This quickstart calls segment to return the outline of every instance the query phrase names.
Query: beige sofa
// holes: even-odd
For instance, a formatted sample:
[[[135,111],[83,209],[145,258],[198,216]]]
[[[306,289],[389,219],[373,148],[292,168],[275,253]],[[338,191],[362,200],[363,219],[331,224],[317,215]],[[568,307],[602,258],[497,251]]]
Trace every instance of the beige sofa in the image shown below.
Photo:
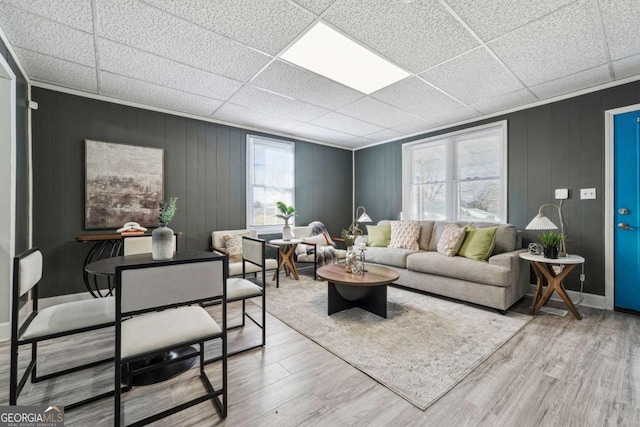
[[[477,261],[458,256],[448,257],[437,252],[437,244],[444,228],[450,222],[442,221],[422,221],[418,241],[420,250],[415,250],[367,246],[365,253],[366,262],[383,265],[397,271],[400,277],[395,283],[404,286],[493,308],[503,312],[525,295],[528,288],[528,270],[524,261],[519,258],[521,244],[520,233],[512,224],[500,224],[496,233],[495,247],[492,256],[486,261]],[[491,223],[471,223],[477,227],[496,226]],[[367,236],[360,236],[356,242],[356,248],[361,241],[367,241]],[[379,221],[379,226],[390,221]],[[460,225],[466,225],[466,222],[456,222]]]

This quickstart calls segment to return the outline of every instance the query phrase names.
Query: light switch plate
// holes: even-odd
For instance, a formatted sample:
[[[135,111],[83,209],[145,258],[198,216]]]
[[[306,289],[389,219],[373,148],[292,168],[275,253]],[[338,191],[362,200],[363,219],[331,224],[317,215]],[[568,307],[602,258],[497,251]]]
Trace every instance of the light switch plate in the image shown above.
[[[555,199],[560,200],[564,200],[568,199],[568,189],[556,189],[555,192]]]
[[[584,200],[589,199],[596,199],[596,189],[594,188],[586,188],[580,190],[580,198]]]

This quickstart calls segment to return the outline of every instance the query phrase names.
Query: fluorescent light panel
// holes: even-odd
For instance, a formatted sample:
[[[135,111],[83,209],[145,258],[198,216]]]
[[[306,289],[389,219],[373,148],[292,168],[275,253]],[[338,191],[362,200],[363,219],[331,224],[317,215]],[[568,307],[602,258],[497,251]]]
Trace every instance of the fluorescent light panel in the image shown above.
[[[411,75],[319,21],[316,25],[281,55],[282,59],[364,93],[369,94]]]

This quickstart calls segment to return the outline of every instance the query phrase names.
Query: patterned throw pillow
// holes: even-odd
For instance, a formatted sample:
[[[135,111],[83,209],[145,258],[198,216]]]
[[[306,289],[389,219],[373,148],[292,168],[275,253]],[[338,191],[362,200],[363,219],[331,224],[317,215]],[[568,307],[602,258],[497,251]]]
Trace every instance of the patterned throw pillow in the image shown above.
[[[437,251],[445,256],[452,257],[456,255],[464,240],[466,229],[465,227],[460,227],[456,224],[452,223],[447,225],[444,229],[437,245]]]
[[[418,240],[420,229],[420,225],[419,221],[390,221],[391,229],[391,239],[388,247],[393,248],[402,248],[406,249],[419,250]]]
[[[242,240],[244,236],[251,237],[251,232],[236,234],[228,235],[224,235],[223,238],[225,241],[225,245],[227,250],[227,254],[229,258],[229,262],[242,262]]]

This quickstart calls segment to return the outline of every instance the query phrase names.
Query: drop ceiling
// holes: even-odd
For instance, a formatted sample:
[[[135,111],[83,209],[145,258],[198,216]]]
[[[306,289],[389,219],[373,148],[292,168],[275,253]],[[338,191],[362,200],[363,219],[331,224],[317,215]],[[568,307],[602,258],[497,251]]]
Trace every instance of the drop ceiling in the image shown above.
[[[636,0],[297,0],[0,0],[0,26],[33,84],[42,83],[270,132],[354,149],[507,110],[640,75],[640,11]],[[293,65],[279,58],[286,49],[320,20],[410,73],[410,77],[367,95]]]

